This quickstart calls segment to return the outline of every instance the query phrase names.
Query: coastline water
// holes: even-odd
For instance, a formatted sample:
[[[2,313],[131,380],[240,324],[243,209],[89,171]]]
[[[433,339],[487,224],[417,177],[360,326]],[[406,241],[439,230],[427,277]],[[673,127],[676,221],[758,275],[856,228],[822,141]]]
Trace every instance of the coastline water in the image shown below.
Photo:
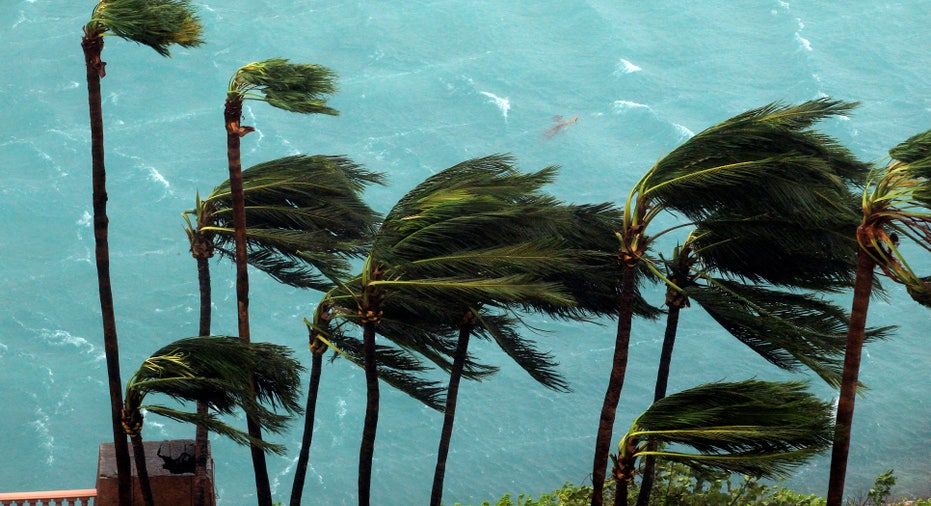
[[[339,90],[329,104],[342,112],[339,117],[309,117],[285,113],[258,102],[247,103],[243,121],[257,130],[243,139],[243,166],[297,153],[345,154],[367,168],[387,173],[390,185],[368,191],[366,199],[381,212],[428,175],[469,158],[507,152],[527,171],[559,164],[560,176],[549,189],[562,200],[583,203],[623,200],[636,179],[660,157],[695,133],[735,114],[774,101],[798,102],[823,96],[863,102],[852,117],[819,125],[866,161],[880,161],[891,146],[931,126],[929,3],[925,0],[826,2],[619,2],[607,0],[358,1],[335,4],[309,0],[193,1],[205,26],[205,46],[172,50],[172,59],[113,36],[106,39],[107,77],[103,80],[112,270],[124,381],[141,360],[169,341],[197,333],[197,281],[180,214],[227,176],[222,106],[229,77],[241,64],[276,56],[328,66],[339,74]],[[0,79],[4,115],[0,137],[0,260],[0,423],[4,429],[0,483],[2,492],[93,487],[98,444],[110,437],[90,213],[90,153],[81,30],[93,7],[93,1],[7,0],[0,12],[0,44],[11,57]],[[493,379],[463,385],[447,471],[445,502],[479,503],[511,492],[538,495],[569,481],[585,484],[613,346],[613,322],[581,325],[529,317],[529,323],[546,331],[535,339],[556,356],[574,392],[557,394],[534,383],[489,343],[476,342],[475,351],[503,368]],[[867,347],[860,379],[872,388],[857,403],[847,491],[862,492],[888,467],[897,470],[896,494],[931,495],[930,343],[931,313],[913,303],[900,288],[887,282],[888,299],[873,300],[869,325],[900,325],[893,338]],[[363,374],[340,359],[324,367],[306,495],[308,504],[355,504],[357,458],[365,398]],[[427,502],[442,416],[384,387],[373,477],[373,503],[392,506]],[[719,380],[799,378],[776,370],[720,330],[696,307],[684,314],[669,390]],[[320,295],[288,288],[256,273],[251,276],[252,339],[287,344],[309,365],[303,318],[310,316]],[[649,403],[662,326],[638,320],[616,428],[619,433]],[[223,505],[254,504],[249,451],[215,438],[217,489]],[[215,333],[236,334],[233,265],[214,261]],[[268,457],[276,500],[287,501],[300,438],[299,425],[282,437],[289,454]],[[822,455],[803,468],[788,483],[805,493],[826,493],[828,459]],[[191,437],[193,430],[153,416],[146,419],[145,438]],[[916,271],[931,272],[928,253],[916,250]],[[555,116],[579,119],[547,137]],[[811,377],[813,390],[827,400],[836,394]],[[663,293],[649,288],[645,294],[659,304]],[[837,294],[838,303],[848,308],[850,294]]]

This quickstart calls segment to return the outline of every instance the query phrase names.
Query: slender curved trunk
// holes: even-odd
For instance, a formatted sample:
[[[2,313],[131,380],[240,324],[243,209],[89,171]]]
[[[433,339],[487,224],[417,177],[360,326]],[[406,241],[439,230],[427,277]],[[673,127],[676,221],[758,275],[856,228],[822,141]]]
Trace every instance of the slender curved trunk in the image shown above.
[[[444,420],[439,445],[430,504],[434,506],[439,506],[442,500],[445,471],[455,416],[458,394],[458,390],[467,353],[471,333],[475,325],[466,323],[460,327],[456,353],[450,375],[444,412]]]
[[[861,248],[858,254],[858,261],[850,321],[847,336],[847,341],[840,394],[838,399],[834,441],[832,450],[827,501],[827,506],[842,506],[851,431],[863,342],[864,342],[866,322],[874,274],[875,262],[866,251]]]
[[[129,437],[132,443],[137,475],[143,499],[145,506],[154,506],[155,502],[147,469],[146,458],[143,442],[141,434],[137,433]]]
[[[607,463],[609,457],[612,440],[613,426],[626,372],[633,311],[633,301],[635,289],[635,267],[624,266],[622,288],[619,303],[617,333],[612,368],[601,412],[595,448],[592,477],[593,491],[591,505],[596,506],[603,506],[603,493]]]
[[[241,127],[242,100],[227,99],[224,114],[227,133],[227,142],[230,185],[235,234],[236,287],[237,301],[238,329],[240,339],[247,343],[251,342],[248,309],[249,301],[248,296],[249,292],[246,235],[246,222],[241,160],[240,155],[240,139],[248,130]],[[272,506],[271,490],[264,451],[256,445],[251,445],[251,452],[255,477],[257,498],[259,506]],[[261,440],[261,428],[253,417],[247,415],[247,424],[248,432],[252,437]],[[254,397],[254,376],[249,382]]]
[[[195,468],[194,491],[194,506],[202,506],[207,504],[207,493],[208,431],[203,425],[198,425],[195,434]],[[196,257],[197,262],[200,296],[200,313],[199,336],[209,336],[211,332],[212,306],[212,297],[209,264],[209,257],[201,255]],[[197,402],[197,414],[204,416],[208,414],[207,404],[202,401]]]
[[[312,349],[312,359],[304,424],[302,443],[295,472],[290,501],[290,506],[300,506],[302,497],[309,457],[309,453],[312,442],[315,416],[315,409],[321,374],[323,354],[325,347],[318,352]]]
[[[93,213],[96,264],[98,275],[98,283],[111,410],[111,417],[118,482],[118,496],[121,504],[128,504],[131,500],[131,467],[127,439],[121,424],[122,400],[122,383],[120,375],[119,350],[110,275],[109,261],[107,201],[103,119],[100,81],[105,75],[105,62],[100,60],[104,43],[101,35],[86,35],[82,40],[82,48],[85,54],[91,136],[92,163]]]
[[[668,306],[667,320],[654,394],[654,403],[666,397],[671,361],[676,337],[681,305],[673,303]],[[655,455],[646,455],[637,502],[637,506],[648,506],[655,475]],[[653,442],[649,442],[649,451],[655,451],[657,445]]]
[[[360,506],[370,506],[370,493],[372,466],[379,410],[379,389],[376,358],[375,327],[377,321],[369,320],[364,323],[363,337],[365,374],[367,393],[367,400],[360,454],[358,484],[358,498]]]

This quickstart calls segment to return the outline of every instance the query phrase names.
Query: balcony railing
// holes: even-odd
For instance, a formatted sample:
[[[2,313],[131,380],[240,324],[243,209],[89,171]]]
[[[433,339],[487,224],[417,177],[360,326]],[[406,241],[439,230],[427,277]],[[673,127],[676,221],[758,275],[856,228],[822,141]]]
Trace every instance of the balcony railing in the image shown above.
[[[85,506],[92,505],[97,494],[96,489],[80,489],[78,490],[66,490],[31,492],[0,493],[0,506],[78,506],[76,505]]]

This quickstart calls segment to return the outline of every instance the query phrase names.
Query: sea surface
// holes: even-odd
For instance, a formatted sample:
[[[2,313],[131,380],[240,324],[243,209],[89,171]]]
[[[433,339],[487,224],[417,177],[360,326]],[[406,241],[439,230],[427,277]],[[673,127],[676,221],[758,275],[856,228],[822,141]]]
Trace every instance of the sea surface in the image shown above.
[[[342,154],[389,177],[389,186],[370,190],[365,197],[381,213],[424,178],[459,161],[495,153],[510,153],[527,172],[555,164],[562,168],[550,191],[567,202],[623,202],[633,184],[659,158],[696,133],[735,114],[775,101],[797,102],[825,96],[863,103],[852,116],[818,125],[865,160],[881,163],[889,148],[931,125],[931,0],[784,1],[436,0],[322,2],[318,0],[194,0],[206,30],[203,47],[172,50],[172,59],[114,36],[106,39],[107,75],[102,84],[106,134],[112,271],[124,382],[145,357],[168,342],[197,333],[198,284],[180,214],[227,177],[222,107],[229,78],[244,63],[275,57],[325,65],[339,74],[339,91],[329,102],[341,116],[311,117],[282,112],[260,102],[246,103],[244,122],[257,130],[242,140],[244,167],[294,153]],[[94,1],[0,0],[0,47],[6,56],[0,83],[0,492],[94,487],[98,444],[111,438],[91,225],[90,141],[81,33]],[[613,321],[571,324],[530,316],[540,347],[553,352],[574,392],[562,395],[539,386],[490,344],[477,342],[474,351],[503,370],[491,379],[463,384],[447,472],[445,501],[477,504],[510,493],[540,494],[568,482],[589,483],[594,436],[611,360]],[[872,388],[857,403],[847,491],[864,494],[878,474],[893,467],[898,478],[895,495],[931,494],[931,313],[913,303],[899,287],[888,284],[888,298],[872,301],[869,325],[900,325],[893,339],[867,347],[860,378]],[[307,504],[355,504],[358,445],[363,420],[364,382],[362,371],[341,360],[325,366],[305,498]],[[374,466],[373,504],[426,504],[442,416],[384,386]],[[719,329],[696,307],[684,313],[672,371],[670,392],[717,380],[802,378],[825,400],[837,395],[811,376],[782,374]],[[320,294],[287,288],[255,271],[251,275],[252,339],[290,345],[309,366],[303,318],[311,316]],[[618,437],[649,401],[662,326],[636,320],[629,368],[616,425]],[[222,439],[213,439],[217,487],[221,505],[255,504],[249,451]],[[236,334],[233,270],[228,260],[214,261],[214,333]],[[276,500],[288,501],[301,430],[297,425],[276,439],[289,447],[286,455],[268,457]],[[825,494],[829,459],[822,455],[800,469],[788,483],[805,492]],[[144,438],[192,438],[193,429],[152,416],[146,418]],[[913,250],[914,267],[927,275],[931,269],[928,253]],[[579,120],[548,137],[555,115]],[[661,304],[662,290],[648,287],[647,298]],[[835,299],[849,308],[849,292]],[[682,239],[669,235],[665,248]]]

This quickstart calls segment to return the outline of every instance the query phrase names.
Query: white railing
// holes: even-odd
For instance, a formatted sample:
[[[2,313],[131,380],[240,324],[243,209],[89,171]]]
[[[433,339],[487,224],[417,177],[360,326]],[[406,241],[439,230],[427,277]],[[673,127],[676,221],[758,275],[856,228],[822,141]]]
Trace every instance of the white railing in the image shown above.
[[[96,489],[80,489],[78,490],[66,490],[31,492],[0,493],[0,506],[78,506],[76,505],[85,506],[92,505],[97,494]]]

